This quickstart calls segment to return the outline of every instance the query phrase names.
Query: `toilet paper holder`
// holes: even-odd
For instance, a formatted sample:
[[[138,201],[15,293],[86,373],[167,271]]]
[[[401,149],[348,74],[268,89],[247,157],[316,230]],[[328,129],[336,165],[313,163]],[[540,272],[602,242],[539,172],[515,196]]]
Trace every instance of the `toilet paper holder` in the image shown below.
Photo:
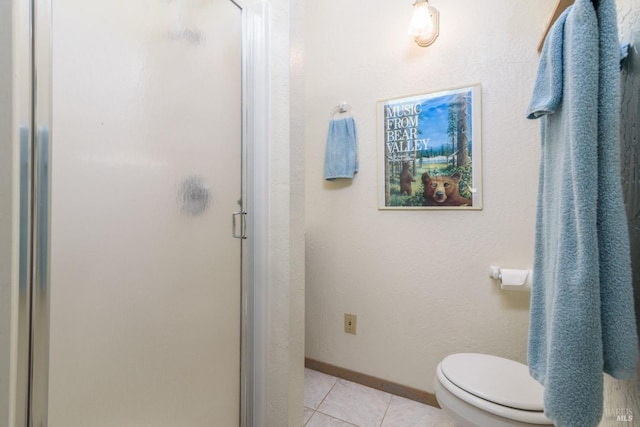
[[[504,269],[498,266],[492,265],[489,268],[489,276],[494,279],[500,281],[501,289],[506,290],[512,290],[521,291],[530,290],[531,288],[533,273],[531,269]]]

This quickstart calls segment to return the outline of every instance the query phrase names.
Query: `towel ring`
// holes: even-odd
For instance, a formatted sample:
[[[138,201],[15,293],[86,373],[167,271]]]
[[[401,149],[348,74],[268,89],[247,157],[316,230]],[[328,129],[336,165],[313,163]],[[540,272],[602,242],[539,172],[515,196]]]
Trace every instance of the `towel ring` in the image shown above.
[[[349,104],[343,101],[335,107],[333,109],[331,113],[331,117],[337,114],[340,114],[351,113],[352,106]]]

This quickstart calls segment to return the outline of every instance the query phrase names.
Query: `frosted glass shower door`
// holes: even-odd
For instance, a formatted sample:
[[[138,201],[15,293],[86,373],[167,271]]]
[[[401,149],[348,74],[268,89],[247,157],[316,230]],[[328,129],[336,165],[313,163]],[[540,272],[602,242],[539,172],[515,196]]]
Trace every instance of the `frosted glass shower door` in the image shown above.
[[[50,261],[50,319],[48,427],[234,427],[239,425],[240,370],[241,240],[232,237],[232,212],[241,210],[242,138],[242,25],[241,10],[229,0],[52,0],[51,242]]]

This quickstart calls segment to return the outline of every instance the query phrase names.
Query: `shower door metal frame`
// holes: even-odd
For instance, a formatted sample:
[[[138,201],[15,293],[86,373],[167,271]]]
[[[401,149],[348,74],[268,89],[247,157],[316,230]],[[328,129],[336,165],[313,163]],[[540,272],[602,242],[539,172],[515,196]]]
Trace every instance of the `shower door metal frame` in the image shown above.
[[[34,93],[33,86],[33,51],[33,2],[14,2],[13,32],[14,60],[13,68],[18,71],[21,77],[14,82],[14,89],[18,103],[14,103],[18,120],[18,140],[13,142],[18,151],[17,168],[17,175],[19,186],[18,226],[19,230],[18,249],[18,268],[16,331],[15,369],[16,371],[15,406],[9,420],[14,422],[15,427],[28,426],[31,376],[30,344],[31,338],[31,311],[32,263],[31,252],[32,242],[33,170],[32,135],[34,127],[33,100]]]
[[[49,322],[49,257],[50,155],[49,142],[54,131],[51,127],[52,107],[51,102],[52,0],[14,1],[17,19],[14,35],[17,39],[14,45],[29,51],[16,55],[16,68],[30,71],[31,81],[16,88],[16,93],[30,105],[28,116],[18,132],[20,189],[19,222],[19,283],[18,287],[15,419],[15,427],[46,427],[48,410]],[[242,10],[242,210],[248,212],[246,220],[246,239],[241,239],[241,282],[240,423],[241,427],[258,426],[266,413],[266,339],[268,260],[269,157],[270,134],[269,22],[270,6],[268,0],[228,0]]]

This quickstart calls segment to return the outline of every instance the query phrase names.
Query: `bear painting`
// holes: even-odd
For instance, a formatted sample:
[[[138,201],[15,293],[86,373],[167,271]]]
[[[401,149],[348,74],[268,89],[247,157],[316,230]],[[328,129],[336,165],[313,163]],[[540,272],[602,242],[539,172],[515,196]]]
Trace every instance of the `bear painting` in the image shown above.
[[[400,174],[400,194],[407,194],[408,196],[412,196],[413,192],[412,186],[412,182],[416,182],[412,174],[409,169],[410,165],[410,162],[402,162],[402,170]]]
[[[425,172],[422,176],[422,181],[424,185],[424,198],[426,206],[472,206],[472,201],[461,196],[459,192],[459,184],[462,176],[457,172],[449,176],[431,176]]]

